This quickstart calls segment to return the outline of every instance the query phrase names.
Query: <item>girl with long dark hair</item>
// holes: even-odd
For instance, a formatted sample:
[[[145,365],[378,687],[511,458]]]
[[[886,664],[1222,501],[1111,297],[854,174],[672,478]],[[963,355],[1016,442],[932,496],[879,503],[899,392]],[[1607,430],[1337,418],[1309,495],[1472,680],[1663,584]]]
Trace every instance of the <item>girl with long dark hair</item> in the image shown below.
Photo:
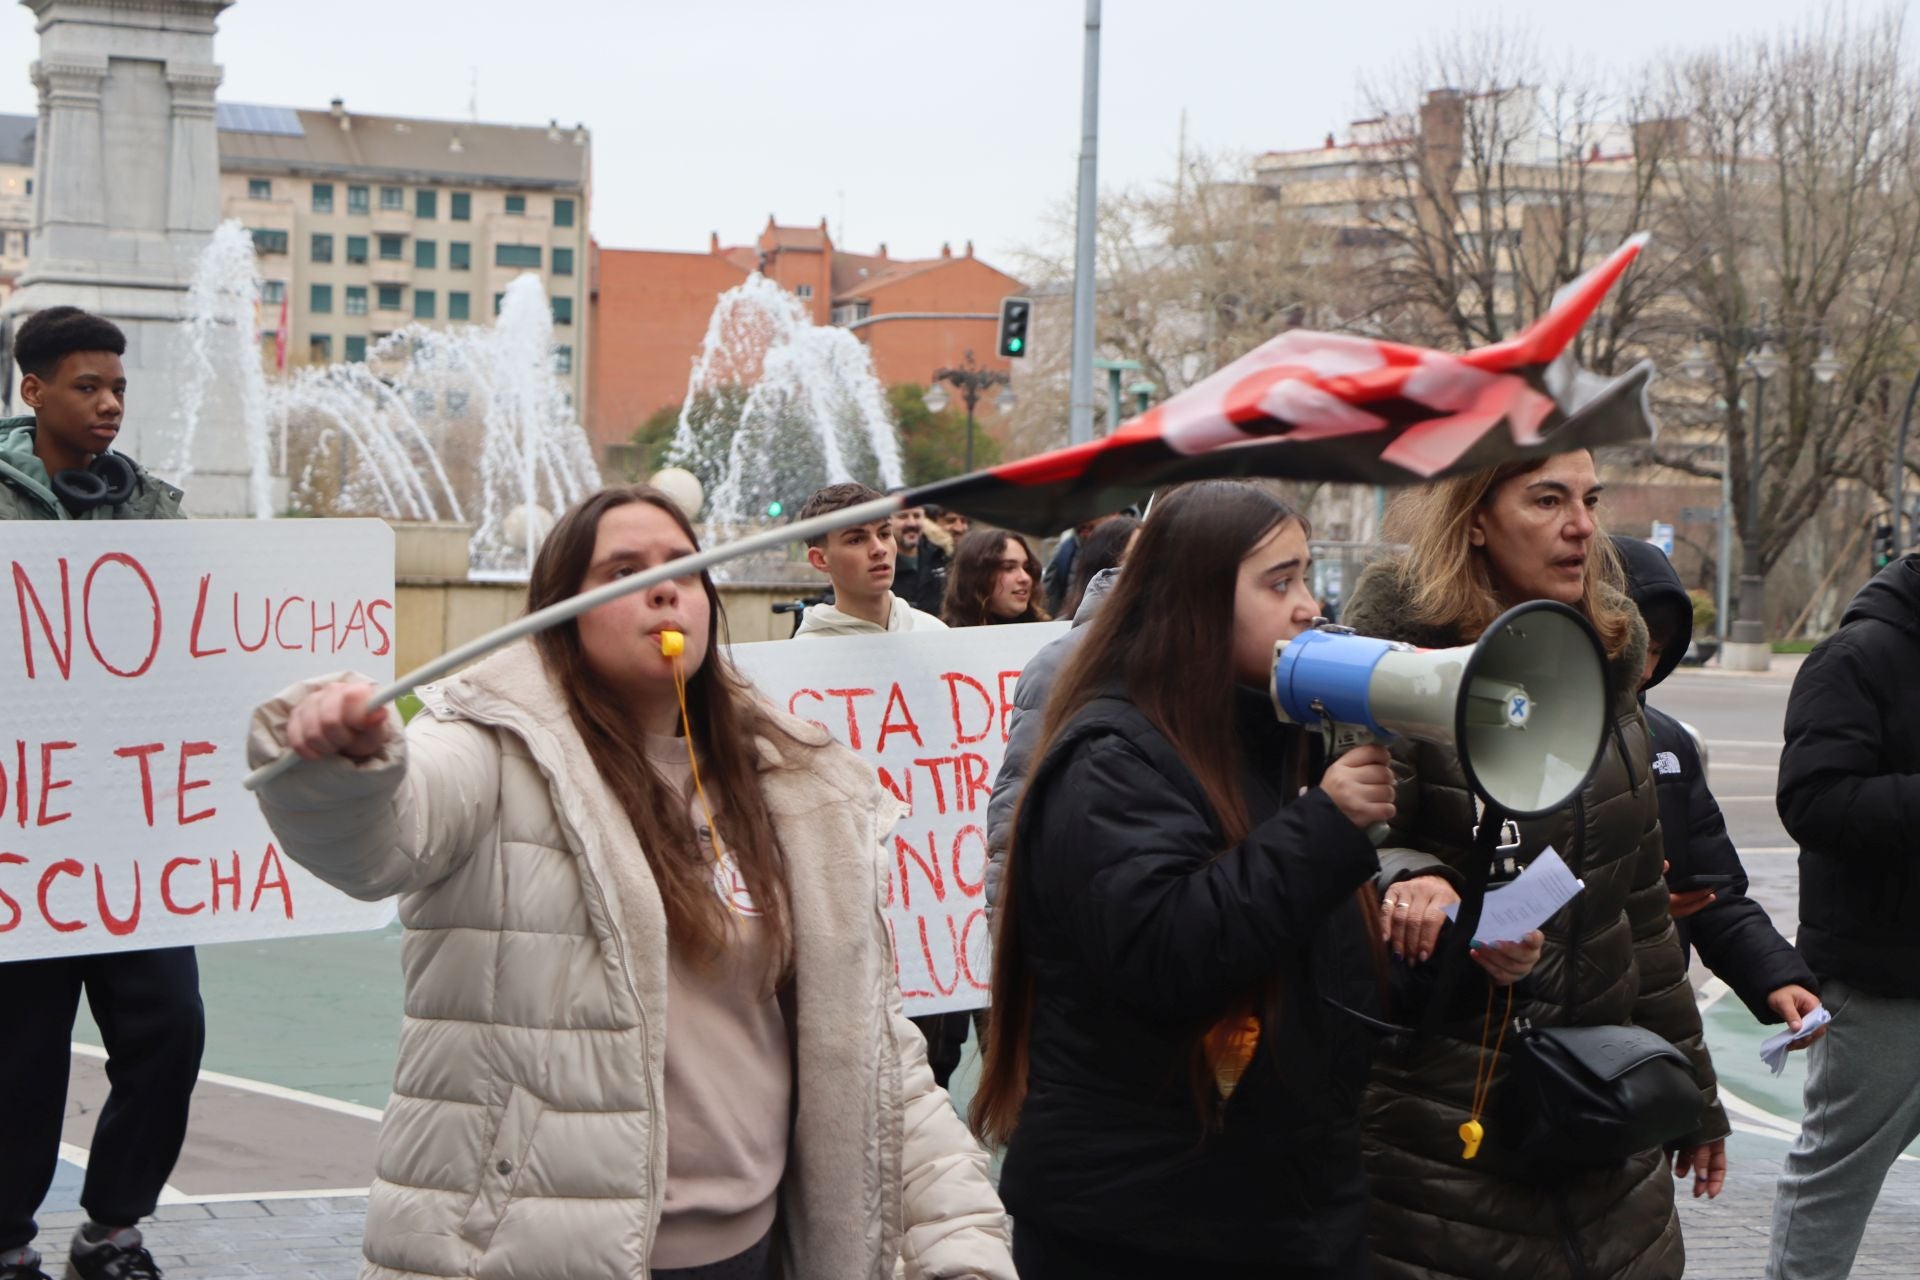
[[[257,710],[249,749],[258,763],[290,746],[305,762],[261,790],[260,803],[287,852],[334,885],[364,898],[400,893],[407,1004],[394,1092],[382,1129],[365,1235],[365,1280],[410,1276],[783,1277],[888,1280],[902,1257],[909,1276],[1012,1276],[1001,1213],[980,1153],[928,1072],[921,1037],[901,1015],[877,841],[895,818],[870,768],[818,730],[760,701],[725,657],[721,599],[709,576],[675,578],[596,608],[419,693],[425,708],[404,731],[391,711],[365,712],[366,682],[328,678],[296,686]],[[530,610],[693,552],[694,530],[665,494],[639,486],[597,493],[562,517],[540,550],[529,585]]]
[[[1328,1278],[1364,1276],[1368,1264],[1357,1104],[1368,1070],[1372,1034],[1351,1011],[1386,1013],[1373,877],[1380,864],[1364,830],[1394,813],[1385,749],[1365,746],[1333,761],[1315,787],[1314,740],[1278,722],[1265,690],[1276,645],[1313,621],[1306,528],[1287,506],[1256,485],[1220,481],[1189,485],[1161,501],[1048,702],[1045,739],[1017,814],[995,921],[993,999],[984,1071],[971,1114],[976,1133],[1008,1145],[1001,1190],[1015,1221],[1015,1261],[1026,1280],[1090,1277]],[[1531,968],[1530,946],[1479,952],[1489,977],[1510,982]]]
[[[981,529],[967,534],[958,544],[948,571],[946,593],[942,608],[942,620],[952,628],[999,624],[1048,621],[1048,615],[1040,599],[1041,567],[1030,546],[1023,536],[996,529]]]

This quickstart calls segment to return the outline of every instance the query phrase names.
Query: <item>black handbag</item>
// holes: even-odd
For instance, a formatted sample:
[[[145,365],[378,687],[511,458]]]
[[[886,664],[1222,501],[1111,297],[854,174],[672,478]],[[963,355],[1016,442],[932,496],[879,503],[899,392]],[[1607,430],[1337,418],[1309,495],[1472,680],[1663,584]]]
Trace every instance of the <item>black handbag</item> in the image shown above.
[[[1610,1168],[1636,1153],[1665,1146],[1699,1127],[1703,1099],[1686,1057],[1663,1037],[1643,1027],[1623,1025],[1537,1028],[1520,1018],[1508,1043],[1511,1064],[1500,1106],[1502,1140],[1539,1165],[1575,1168]]]

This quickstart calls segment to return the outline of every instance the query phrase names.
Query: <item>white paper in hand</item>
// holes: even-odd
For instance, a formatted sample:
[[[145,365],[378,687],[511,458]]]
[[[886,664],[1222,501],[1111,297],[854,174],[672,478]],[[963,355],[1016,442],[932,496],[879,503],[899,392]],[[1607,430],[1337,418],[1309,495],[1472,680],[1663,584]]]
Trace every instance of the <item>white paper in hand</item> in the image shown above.
[[[1831,1021],[1831,1014],[1822,1005],[1818,1005],[1802,1019],[1801,1029],[1796,1033],[1790,1029],[1777,1033],[1763,1042],[1760,1048],[1761,1058],[1775,1076],[1782,1074],[1792,1045],[1803,1041]]]
[[[1483,943],[1519,941],[1529,932],[1541,926],[1579,893],[1584,887],[1553,848],[1548,847],[1535,858],[1514,881],[1487,890],[1475,941]],[[1448,919],[1457,919],[1458,903],[1444,908]]]

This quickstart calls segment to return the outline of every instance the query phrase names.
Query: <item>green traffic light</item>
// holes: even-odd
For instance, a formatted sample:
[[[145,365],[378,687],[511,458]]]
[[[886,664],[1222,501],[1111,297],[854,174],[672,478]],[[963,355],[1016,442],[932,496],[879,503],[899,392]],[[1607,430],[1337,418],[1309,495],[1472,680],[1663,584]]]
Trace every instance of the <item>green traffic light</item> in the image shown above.
[[[1009,339],[1007,346],[1010,353],[1016,353],[1022,350],[1024,343],[1023,339],[1016,337]]]
[[[767,509],[767,515],[771,518],[777,518],[782,515],[784,508],[782,503],[778,501],[769,502]]]

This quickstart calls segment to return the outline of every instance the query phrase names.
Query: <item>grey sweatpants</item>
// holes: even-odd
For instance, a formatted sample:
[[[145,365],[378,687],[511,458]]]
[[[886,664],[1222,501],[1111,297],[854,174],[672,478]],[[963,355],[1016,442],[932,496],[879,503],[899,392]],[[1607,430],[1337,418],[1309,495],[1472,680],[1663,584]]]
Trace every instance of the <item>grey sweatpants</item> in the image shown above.
[[[1822,983],[1822,1002],[1834,1017],[1826,1036],[1808,1048],[1809,1066],[1802,1131],[1788,1155],[1777,1187],[1767,1280],[1836,1280],[1850,1273],[1866,1224],[1892,1162],[1920,1136],[1920,1000],[1870,996],[1833,979]]]

